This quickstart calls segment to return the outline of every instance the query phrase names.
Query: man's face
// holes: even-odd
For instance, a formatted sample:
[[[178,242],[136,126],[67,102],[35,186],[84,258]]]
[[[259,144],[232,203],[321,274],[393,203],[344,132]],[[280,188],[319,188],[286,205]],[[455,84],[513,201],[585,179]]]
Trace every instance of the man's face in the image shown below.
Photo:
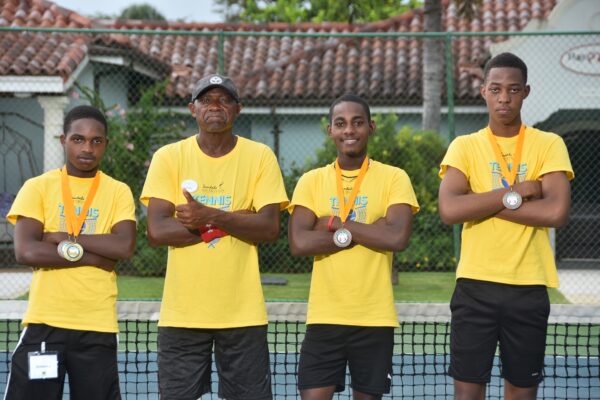
[[[374,123],[368,120],[368,117],[362,105],[351,101],[345,101],[336,105],[333,109],[331,123],[327,129],[329,135],[334,142],[339,154],[343,154],[352,157],[356,157],[366,153],[368,138],[375,129]]]
[[[482,96],[486,102],[487,107],[490,118],[494,122],[506,125],[510,124],[520,117],[520,111],[524,100],[528,95],[530,90],[529,86],[525,84],[521,70],[517,68],[507,67],[497,67],[490,70],[486,79],[480,90]]]
[[[71,124],[68,132],[63,133],[60,138],[61,143],[65,149],[66,159],[69,174],[82,177],[93,176],[98,168],[106,149],[108,141],[103,123],[91,118],[75,119]]]
[[[201,132],[212,133],[231,132],[234,123],[241,110],[241,105],[224,89],[217,87],[208,90],[197,97],[195,101],[189,104],[189,109],[196,120]]]

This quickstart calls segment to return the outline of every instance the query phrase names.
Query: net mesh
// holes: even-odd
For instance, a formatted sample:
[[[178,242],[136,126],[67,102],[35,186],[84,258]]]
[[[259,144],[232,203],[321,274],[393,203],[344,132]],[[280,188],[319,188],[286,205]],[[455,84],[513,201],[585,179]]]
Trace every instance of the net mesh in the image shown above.
[[[447,304],[399,304],[397,307],[401,325],[395,332],[395,347],[393,361],[393,376],[391,393],[383,398],[400,399],[448,399],[453,397],[452,380],[446,374],[449,363],[449,316]],[[538,392],[538,399],[600,399],[600,368],[599,364],[600,336],[600,311],[592,306],[553,305],[548,332],[545,365],[545,378]],[[118,355],[122,395],[124,399],[158,399],[157,352],[157,338],[158,302],[123,302],[118,304],[121,331]],[[305,331],[304,323],[306,303],[268,303],[268,310],[270,319],[268,340],[271,354],[272,386],[275,399],[299,399],[296,386],[298,355]],[[19,320],[26,305],[24,301],[0,302],[0,331],[2,354],[0,365],[0,391],[4,391],[9,372],[10,356],[18,341],[20,330]],[[488,399],[503,399],[503,389],[498,357],[496,357],[488,390]],[[213,365],[212,386],[214,394],[206,394],[202,399],[217,399],[217,376]],[[351,399],[348,376],[345,391],[335,395],[336,399]],[[65,398],[68,398],[68,385],[65,385]]]

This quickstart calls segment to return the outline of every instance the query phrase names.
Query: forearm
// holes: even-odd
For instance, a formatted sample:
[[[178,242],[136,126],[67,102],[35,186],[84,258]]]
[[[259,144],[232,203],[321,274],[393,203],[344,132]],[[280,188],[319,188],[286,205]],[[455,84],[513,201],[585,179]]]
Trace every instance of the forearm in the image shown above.
[[[553,227],[557,228],[565,225],[568,219],[568,212],[557,205],[556,202],[549,201],[548,199],[538,199],[525,202],[516,210],[503,209],[494,216],[507,221],[534,227]]]
[[[215,226],[221,230],[241,240],[254,243],[263,242],[268,242],[276,240],[279,236],[279,226],[280,222],[279,218],[272,218],[271,216],[258,213],[240,212],[228,212],[219,210],[215,210],[214,216],[210,220],[210,224]]]
[[[439,210],[442,221],[447,224],[455,224],[478,220],[493,216],[505,208],[502,202],[503,195],[510,190],[506,189],[500,189],[482,193],[469,193],[446,196],[439,204]]]
[[[408,245],[410,233],[410,226],[405,229],[399,230],[392,226],[387,224],[384,218],[376,223],[372,224],[366,224],[353,221],[347,221],[343,226],[351,232],[353,242],[374,250],[385,251],[403,251]],[[334,229],[337,228],[334,223]]]
[[[148,240],[151,246],[155,247],[164,245],[171,246],[182,247],[197,244],[202,242],[201,237],[196,233],[189,230],[173,217],[166,217],[154,222],[149,221],[148,226]]]
[[[53,243],[40,241],[32,244],[22,245],[17,245],[15,249],[15,254],[17,263],[33,267],[44,268],[68,268],[84,266],[95,266],[107,270],[114,270],[115,260],[99,255],[91,251],[84,250],[83,256],[80,260],[73,262],[67,260],[59,255],[57,251],[57,245]]]
[[[131,258],[135,245],[135,239],[130,238],[115,234],[95,234],[89,235],[85,234],[78,236],[76,241],[83,247],[86,252],[91,252],[106,258],[115,260]],[[64,232],[52,234],[51,242],[57,245],[60,241],[69,239],[68,235]]]
[[[333,233],[326,231],[311,230],[309,231],[305,231],[294,240],[290,240],[290,250],[294,256],[313,256],[333,254],[345,249],[336,246],[333,240]]]

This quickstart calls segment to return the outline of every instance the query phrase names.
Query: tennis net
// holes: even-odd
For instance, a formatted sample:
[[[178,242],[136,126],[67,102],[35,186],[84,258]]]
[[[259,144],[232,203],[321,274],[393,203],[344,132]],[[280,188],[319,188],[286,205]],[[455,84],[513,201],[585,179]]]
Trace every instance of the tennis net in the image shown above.
[[[397,304],[401,327],[395,330],[395,348],[393,362],[393,376],[391,393],[383,398],[398,399],[451,399],[453,395],[452,380],[446,374],[449,362],[449,308],[447,304]],[[600,399],[600,310],[593,306],[569,305],[553,305],[548,332],[545,366],[545,378],[538,392],[538,399]],[[125,400],[158,399],[157,354],[157,324],[160,302],[118,302],[120,325],[119,364],[122,395]],[[275,399],[299,399],[296,386],[297,369],[299,349],[304,336],[306,303],[268,303],[269,324],[269,343],[271,354],[272,386]],[[20,331],[19,321],[26,307],[25,301],[2,301],[0,305],[0,391],[4,393],[9,371],[10,355],[17,343]],[[503,388],[497,356],[494,362],[492,381],[488,386],[488,399],[503,399]],[[217,375],[213,370],[213,394],[207,394],[202,399],[217,399]],[[336,395],[336,399],[351,399],[348,377],[345,391]],[[65,398],[68,398],[68,385],[65,385]]]

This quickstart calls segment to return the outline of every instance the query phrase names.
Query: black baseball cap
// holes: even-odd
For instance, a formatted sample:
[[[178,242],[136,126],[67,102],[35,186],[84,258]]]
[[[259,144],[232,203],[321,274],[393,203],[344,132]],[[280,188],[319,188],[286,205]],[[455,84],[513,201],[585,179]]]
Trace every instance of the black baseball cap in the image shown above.
[[[202,78],[197,82],[192,94],[191,102],[193,103],[197,98],[199,96],[208,90],[215,87],[219,87],[224,89],[234,98],[236,102],[240,103],[239,95],[236,87],[232,80],[228,77],[216,74],[212,74],[206,76]]]

